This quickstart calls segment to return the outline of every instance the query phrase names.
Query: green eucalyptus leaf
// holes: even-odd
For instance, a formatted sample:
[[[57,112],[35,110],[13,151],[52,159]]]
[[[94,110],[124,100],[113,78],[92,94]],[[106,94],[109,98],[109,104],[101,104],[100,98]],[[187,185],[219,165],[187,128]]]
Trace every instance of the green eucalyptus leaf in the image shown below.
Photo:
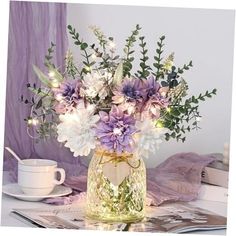
[[[41,106],[42,108],[42,97],[38,102],[35,108],[36,110],[40,108]]]
[[[80,46],[81,50],[85,50],[88,46],[88,44],[86,43],[82,43]]]
[[[164,34],[163,36],[159,37],[161,38],[159,39],[163,41],[165,38]]]
[[[46,96],[50,96],[50,95],[42,91],[40,90],[42,89],[37,89],[30,87],[28,87],[28,89],[37,95],[42,96],[40,97]]]

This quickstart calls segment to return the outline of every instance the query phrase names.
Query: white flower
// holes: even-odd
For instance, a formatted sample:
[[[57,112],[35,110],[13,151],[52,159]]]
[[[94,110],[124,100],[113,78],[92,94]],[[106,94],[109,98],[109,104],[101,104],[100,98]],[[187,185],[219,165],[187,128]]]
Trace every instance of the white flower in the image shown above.
[[[56,139],[60,142],[65,142],[65,147],[68,147],[75,157],[80,156],[85,156],[89,155],[90,151],[95,148],[95,132],[93,128],[99,120],[99,115],[93,115],[94,110],[94,106],[90,105],[85,108],[83,103],[80,103],[71,113],[67,113],[59,116],[61,123],[57,127],[58,138]]]
[[[148,158],[150,155],[155,154],[157,153],[158,149],[164,138],[164,134],[167,132],[167,128],[157,128],[154,123],[151,119],[147,119],[143,121],[137,121],[136,124],[137,129],[141,132],[137,133],[135,137],[136,148],[135,153],[137,156],[142,157]]]
[[[99,72],[92,72],[85,75],[83,81],[83,86],[80,91],[80,92],[82,96],[86,96],[90,98],[94,98],[97,96],[102,99],[106,98],[107,94],[108,95],[107,91],[107,87],[105,84],[106,80],[109,84],[112,76],[110,73],[106,72],[103,73]]]

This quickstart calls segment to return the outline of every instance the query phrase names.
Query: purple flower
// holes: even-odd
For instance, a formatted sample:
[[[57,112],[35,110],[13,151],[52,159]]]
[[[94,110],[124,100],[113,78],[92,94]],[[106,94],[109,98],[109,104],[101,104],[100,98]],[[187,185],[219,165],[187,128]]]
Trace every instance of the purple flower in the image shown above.
[[[162,107],[167,107],[169,104],[169,97],[168,99],[166,95],[169,88],[167,87],[161,87],[159,83],[157,82],[153,76],[151,76],[147,79],[146,84],[147,100],[149,100],[157,103]]]
[[[79,98],[80,100],[80,82],[77,80],[64,80],[59,86],[59,88],[54,89],[54,93],[56,98],[60,96],[60,98],[68,102],[72,102],[72,101],[76,102]]]
[[[146,98],[148,99],[157,94],[158,94],[158,92],[161,86],[160,85],[155,79],[154,76],[150,76],[146,81],[146,96],[147,96]]]
[[[55,107],[56,111],[59,113],[64,113],[68,110],[69,110],[77,104],[81,98],[80,93],[81,82],[77,80],[65,80],[60,84],[58,88],[54,88],[53,90],[54,94],[55,97],[58,102]]]
[[[134,78],[126,78],[120,86],[114,91],[114,95],[112,98],[114,104],[120,105],[120,106],[123,111],[128,111],[129,114],[136,112],[140,110],[144,102],[146,95],[146,90],[145,83],[140,79],[136,78],[132,77]]]
[[[96,135],[100,141],[101,145],[108,149],[110,151],[114,151],[118,153],[125,152],[125,151],[130,152],[132,152],[132,150],[134,142],[132,136],[133,134],[137,132],[137,130],[135,127],[135,119],[131,116],[127,114],[124,113],[119,107],[115,106],[114,105],[109,113],[109,114],[105,112],[102,111],[99,113],[100,117],[100,121],[95,129],[96,129]]]
[[[152,119],[157,119],[161,116],[160,115],[161,108],[166,108],[169,104],[170,102],[166,95],[168,90],[168,88],[166,87],[161,87],[159,83],[157,82],[153,76],[151,76],[147,79],[146,84],[146,100],[145,104],[142,109],[142,116],[143,118],[148,117]]]

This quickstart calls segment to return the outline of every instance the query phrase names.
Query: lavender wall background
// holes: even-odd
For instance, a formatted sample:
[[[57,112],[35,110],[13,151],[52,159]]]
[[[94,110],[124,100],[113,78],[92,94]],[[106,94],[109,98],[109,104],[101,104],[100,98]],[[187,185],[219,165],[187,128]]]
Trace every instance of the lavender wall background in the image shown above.
[[[44,142],[36,143],[26,134],[26,124],[23,119],[30,113],[30,107],[20,103],[20,98],[22,94],[27,97],[32,96],[27,87],[27,83],[39,83],[32,69],[32,65],[35,64],[42,69],[44,68],[44,58],[52,40],[56,45],[56,49],[54,59],[56,65],[63,65],[64,56],[68,46],[66,25],[67,27],[66,16],[67,8],[66,4],[56,3],[18,2],[12,1],[10,5],[9,32],[8,54],[6,110],[5,127],[5,141],[4,145],[12,148],[17,154],[23,158],[44,158],[53,159],[59,161],[61,166],[66,169],[70,168],[70,172],[78,174],[79,170],[77,166],[81,166],[80,159],[72,157],[70,152],[55,140],[50,140],[50,142]],[[16,161],[5,150],[4,155],[4,170],[15,170],[17,165]]]

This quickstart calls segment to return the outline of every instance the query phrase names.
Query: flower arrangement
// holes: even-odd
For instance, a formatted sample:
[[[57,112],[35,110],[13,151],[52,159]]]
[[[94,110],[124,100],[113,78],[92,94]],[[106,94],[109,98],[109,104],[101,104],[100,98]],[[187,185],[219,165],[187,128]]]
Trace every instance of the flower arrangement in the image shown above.
[[[182,67],[177,67],[174,63],[174,52],[164,58],[163,53],[165,36],[160,37],[157,43],[156,53],[151,66],[144,36],[139,36],[141,28],[138,24],[126,40],[122,56],[116,54],[116,47],[113,37],[107,37],[97,26],[90,27],[99,43],[90,45],[81,39],[80,35],[70,24],[67,29],[81,52],[82,62],[78,64],[74,61],[72,53],[68,51],[65,57],[65,65],[59,68],[52,62],[55,46],[52,42],[45,59],[46,73],[36,66],[32,67],[43,85],[39,87],[30,84],[26,85],[33,93],[32,99],[21,97],[21,101],[25,103],[31,107],[31,113],[26,119],[29,135],[32,129],[35,129],[38,138],[56,137],[58,141],[64,143],[65,147],[70,149],[74,156],[86,156],[97,147],[101,147],[109,152],[124,153],[135,153],[142,157],[147,157],[151,152],[155,154],[161,142],[173,138],[179,141],[185,142],[185,133],[199,128],[198,123],[200,119],[199,108],[199,102],[217,93],[215,89],[201,93],[197,96],[187,96],[188,88],[187,82],[183,77],[184,72],[192,67],[192,61]],[[138,41],[141,50],[139,68],[137,72],[133,72],[134,52],[134,45]]]

